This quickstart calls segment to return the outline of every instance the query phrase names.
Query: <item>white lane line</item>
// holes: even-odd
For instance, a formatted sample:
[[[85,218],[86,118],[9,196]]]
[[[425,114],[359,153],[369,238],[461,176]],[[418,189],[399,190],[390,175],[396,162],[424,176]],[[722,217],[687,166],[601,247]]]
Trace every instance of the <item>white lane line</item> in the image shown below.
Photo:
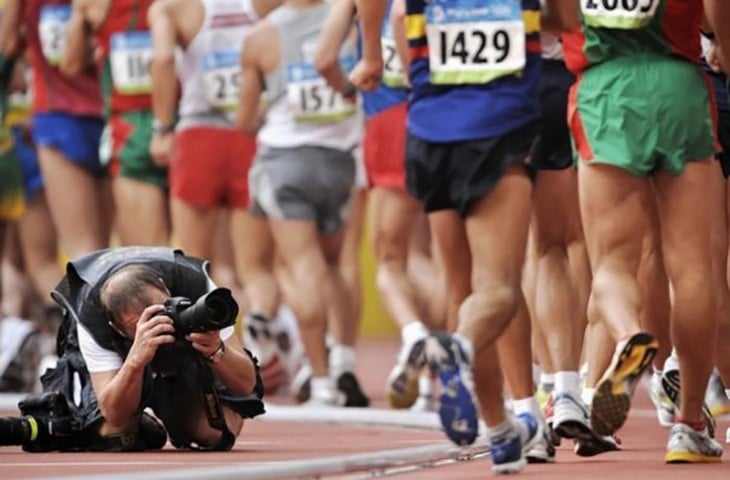
[[[320,476],[369,471],[374,475],[382,475],[393,469],[400,469],[408,466],[423,467],[441,464],[445,461],[466,461],[485,454],[487,447],[473,447],[461,448],[445,441],[424,446],[385,450],[361,454],[345,455],[307,460],[284,461],[269,465],[260,465],[249,463],[240,463],[208,468],[189,468],[145,473],[133,472],[105,475],[96,474],[90,475],[75,475],[71,477],[56,477],[63,479],[128,480],[133,473],[135,480],[213,480],[234,478],[238,480],[276,480],[295,477],[319,478]]]

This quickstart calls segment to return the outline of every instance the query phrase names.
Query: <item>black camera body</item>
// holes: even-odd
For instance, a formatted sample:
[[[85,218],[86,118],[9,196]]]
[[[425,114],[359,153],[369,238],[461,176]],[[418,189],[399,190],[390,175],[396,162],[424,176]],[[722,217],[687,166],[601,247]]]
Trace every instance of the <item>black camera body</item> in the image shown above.
[[[171,297],[164,304],[165,310],[159,314],[172,318],[176,336],[181,338],[191,333],[197,333],[215,331],[234,325],[238,316],[239,308],[229,289],[225,288],[217,288],[200,297],[194,304],[188,297]]]

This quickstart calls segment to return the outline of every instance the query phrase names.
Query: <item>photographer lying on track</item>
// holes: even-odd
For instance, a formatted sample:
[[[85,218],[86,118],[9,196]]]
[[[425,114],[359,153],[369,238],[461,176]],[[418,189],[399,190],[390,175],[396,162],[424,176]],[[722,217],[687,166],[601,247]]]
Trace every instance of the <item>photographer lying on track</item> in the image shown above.
[[[163,448],[168,434],[174,447],[219,450],[230,450],[243,425],[243,420],[263,413],[263,389],[256,360],[242,345],[233,328],[238,315],[238,306],[227,289],[215,288],[207,274],[207,262],[186,256],[179,251],[166,248],[128,247],[95,252],[67,264],[67,275],[51,295],[65,310],[64,322],[58,336],[59,361],[55,369],[50,369],[42,376],[43,394],[29,397],[18,404],[24,417],[0,419],[0,445],[22,445],[25,451],[72,450],[124,451]],[[144,411],[148,406],[165,426]]]

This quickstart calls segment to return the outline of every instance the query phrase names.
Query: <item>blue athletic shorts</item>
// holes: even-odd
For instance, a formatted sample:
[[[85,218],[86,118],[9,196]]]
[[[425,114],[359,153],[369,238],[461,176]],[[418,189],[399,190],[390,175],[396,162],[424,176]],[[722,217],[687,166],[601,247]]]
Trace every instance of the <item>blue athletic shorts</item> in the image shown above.
[[[33,115],[33,137],[37,147],[50,147],[60,150],[69,160],[85,169],[96,176],[102,176],[106,174],[106,167],[101,164],[99,156],[99,148],[101,135],[104,127],[104,121],[100,117],[86,116],[77,116],[64,113],[37,113]]]
[[[26,203],[30,203],[35,199],[37,194],[44,186],[42,176],[38,162],[36,151],[31,139],[28,134],[26,129],[21,126],[12,126],[11,131],[15,155],[21,166],[23,181],[23,190]]]

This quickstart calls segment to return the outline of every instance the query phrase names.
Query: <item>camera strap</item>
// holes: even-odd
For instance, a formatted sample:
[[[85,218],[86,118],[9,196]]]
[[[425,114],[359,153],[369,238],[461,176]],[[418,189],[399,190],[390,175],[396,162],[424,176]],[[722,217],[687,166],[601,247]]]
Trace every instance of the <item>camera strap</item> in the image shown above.
[[[209,363],[201,356],[197,355],[196,360],[198,364],[198,385],[200,385],[206,415],[210,426],[215,429],[221,431],[222,435],[220,440],[213,450],[227,450],[231,448],[235,442],[235,437],[228,428],[218,393],[215,387],[214,377]]]

